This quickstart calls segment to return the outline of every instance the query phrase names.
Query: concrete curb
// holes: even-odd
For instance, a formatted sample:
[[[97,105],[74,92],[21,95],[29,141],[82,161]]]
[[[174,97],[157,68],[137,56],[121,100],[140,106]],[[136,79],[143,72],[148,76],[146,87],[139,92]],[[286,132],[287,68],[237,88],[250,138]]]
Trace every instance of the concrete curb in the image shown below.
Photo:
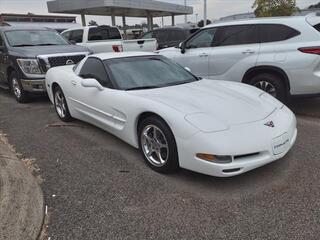
[[[12,147],[8,143],[8,141],[0,131],[0,217],[0,240],[17,240],[21,239],[28,240],[36,240],[41,231],[44,217],[44,203],[42,190],[36,179],[26,167],[21,160],[19,160]]]

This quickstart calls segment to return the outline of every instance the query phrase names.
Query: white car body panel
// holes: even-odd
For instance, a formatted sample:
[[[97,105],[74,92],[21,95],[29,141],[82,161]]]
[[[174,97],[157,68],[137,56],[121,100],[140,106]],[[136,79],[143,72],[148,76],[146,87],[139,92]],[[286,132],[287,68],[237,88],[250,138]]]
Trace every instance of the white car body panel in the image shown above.
[[[202,80],[196,82],[175,86],[145,90],[125,91],[105,88],[101,90],[94,88],[83,87],[81,83],[82,79],[77,74],[84,61],[77,66],[77,71],[73,71],[73,66],[58,67],[47,71],[46,84],[50,100],[54,103],[52,88],[53,84],[58,84],[63,91],[72,117],[91,123],[113,134],[134,147],[138,148],[137,126],[139,118],[143,113],[154,113],[164,119],[174,134],[177,145],[180,167],[213,176],[226,177],[237,175],[281,158],[290,150],[294,143],[297,135],[296,122],[295,116],[290,110],[277,100],[255,88],[244,84],[220,81]],[[246,155],[258,152],[256,156],[241,157],[228,164],[217,164],[198,159],[194,156],[199,152],[220,155],[228,155],[237,156]],[[103,60],[113,58],[140,56],[145,56],[147,53],[114,53],[94,55]],[[265,125],[269,121],[273,121],[275,126],[269,127]],[[236,172],[224,172],[225,170],[239,168]],[[273,145],[279,145],[276,154],[273,149]]]
[[[175,61],[182,66],[190,68],[195,75],[215,80],[217,79],[221,80],[242,82],[247,71],[256,67],[275,67],[281,70],[286,74],[288,78],[291,95],[305,95],[320,94],[320,56],[315,54],[308,54],[300,52],[298,49],[304,47],[309,47],[320,46],[320,34],[313,26],[320,23],[320,17],[313,15],[306,16],[270,18],[263,18],[222,22],[215,23],[207,26],[204,29],[216,28],[226,26],[260,24],[281,24],[292,28],[300,32],[300,35],[284,41],[256,44],[249,44],[228,46],[188,49],[182,54],[180,48],[170,48],[159,50],[158,53]],[[202,57],[207,54],[207,57]]]

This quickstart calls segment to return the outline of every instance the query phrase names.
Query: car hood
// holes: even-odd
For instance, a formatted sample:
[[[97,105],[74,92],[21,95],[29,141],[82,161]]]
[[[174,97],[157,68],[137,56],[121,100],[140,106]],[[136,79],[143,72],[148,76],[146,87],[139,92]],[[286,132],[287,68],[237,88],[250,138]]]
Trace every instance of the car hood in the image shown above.
[[[202,122],[207,122],[208,119],[214,120],[215,124],[217,122],[225,124],[229,126],[253,122],[265,119],[278,107],[276,103],[266,101],[262,98],[263,92],[257,89],[247,85],[239,83],[209,80],[203,80],[192,83],[156,89],[133,91],[128,93],[164,104],[184,114],[186,119],[191,119],[191,121]]]
[[[25,47],[12,47],[10,50],[16,54],[27,58],[35,58],[39,55],[56,54],[70,53],[83,52],[91,52],[85,47],[74,45],[55,45],[53,46],[45,46]]]

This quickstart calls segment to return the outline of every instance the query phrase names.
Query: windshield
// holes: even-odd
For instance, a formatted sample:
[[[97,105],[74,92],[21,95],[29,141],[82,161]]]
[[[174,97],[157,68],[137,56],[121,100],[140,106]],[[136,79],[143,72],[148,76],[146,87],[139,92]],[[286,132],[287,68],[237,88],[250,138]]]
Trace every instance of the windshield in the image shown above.
[[[10,45],[10,46],[14,47],[25,46],[36,46],[57,45],[68,45],[69,43],[61,37],[58,33],[54,31],[38,30],[19,30],[15,31],[9,31],[5,32],[6,37]]]
[[[106,66],[110,73],[114,81],[120,89],[125,90],[131,90],[163,87],[177,85],[197,81],[198,79],[186,70],[180,66],[163,57],[159,56],[146,56],[144,57],[136,57],[116,59],[106,60],[105,61]]]

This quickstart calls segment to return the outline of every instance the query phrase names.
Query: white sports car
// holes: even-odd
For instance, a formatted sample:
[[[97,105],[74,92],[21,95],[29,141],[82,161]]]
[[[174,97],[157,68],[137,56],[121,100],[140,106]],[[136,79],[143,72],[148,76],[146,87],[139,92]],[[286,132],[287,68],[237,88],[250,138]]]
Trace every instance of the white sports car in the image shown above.
[[[297,135],[296,118],[290,110],[276,99],[256,88],[240,83],[207,80],[196,77],[185,69],[162,56],[145,53],[108,53],[89,56],[75,66],[66,66],[49,69],[46,78],[47,91],[59,117],[63,121],[69,121],[75,118],[91,123],[109,132],[135,147],[140,149],[147,164],[154,170],[164,173],[171,172],[179,167],[212,176],[227,177],[243,173],[284,157],[294,144]]]

